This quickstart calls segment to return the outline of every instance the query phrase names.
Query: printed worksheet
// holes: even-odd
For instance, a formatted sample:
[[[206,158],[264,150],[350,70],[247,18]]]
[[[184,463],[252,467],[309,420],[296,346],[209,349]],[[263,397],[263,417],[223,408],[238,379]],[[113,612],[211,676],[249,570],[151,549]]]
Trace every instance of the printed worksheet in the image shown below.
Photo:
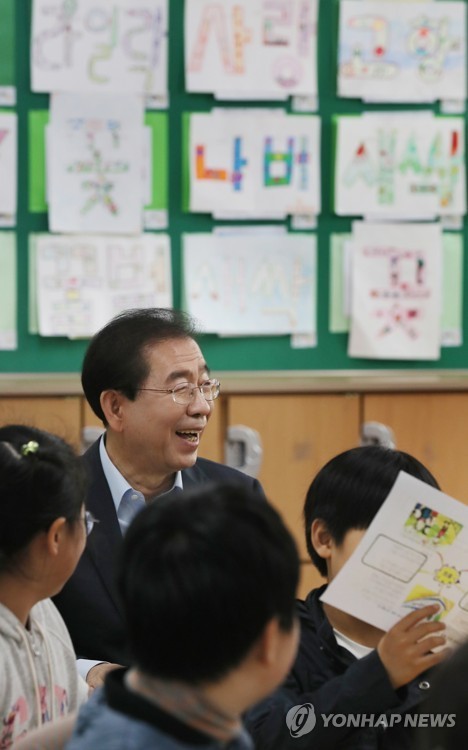
[[[17,198],[17,117],[16,113],[10,112],[0,112],[0,226],[13,226],[16,222]]]
[[[312,115],[286,115],[283,111],[223,110],[205,114],[191,114],[190,121],[189,152],[190,184],[190,211],[205,212],[249,218],[284,218],[288,215],[317,215],[320,211],[320,119]]]
[[[386,224],[355,222],[353,226],[353,242],[351,288],[352,292],[350,333],[348,347],[349,356],[377,359],[432,360],[440,358],[441,334],[442,250],[442,234],[440,224]]]
[[[0,234],[0,350],[15,350],[17,347],[17,285],[16,272],[17,264],[16,237],[13,232],[2,231]]]
[[[142,229],[145,172],[143,166],[144,147],[146,142],[143,121],[143,103],[139,96],[77,96],[73,94],[56,94],[51,99],[51,119],[47,135],[47,186],[49,210],[49,229],[54,232],[140,233]]]
[[[317,96],[317,20],[318,0],[289,0],[285,2],[265,2],[261,0],[185,0],[185,49],[186,89],[191,92],[213,92],[220,98],[258,98],[282,99],[291,94],[309,96]]]
[[[404,472],[400,473],[390,493],[355,550],[321,597],[322,601],[386,631],[409,612],[431,604],[439,604],[439,609],[432,619],[446,622],[447,645],[455,647],[468,638],[468,509],[466,505]]]
[[[467,96],[466,81],[466,2],[426,2],[415,4],[413,0],[399,3],[361,0],[341,0],[340,9],[338,62],[338,94],[343,97],[353,97],[382,102],[431,102],[440,99],[464,100]]]
[[[183,276],[185,307],[197,320],[205,332],[229,335],[277,335],[316,332],[316,240],[313,234],[261,235],[236,234],[219,235],[194,233],[183,236]]]
[[[43,336],[89,337],[115,315],[126,309],[137,307],[172,307],[172,295],[170,242],[168,235],[153,233],[134,237],[67,236],[43,234],[33,236],[32,251],[34,256],[32,262],[36,292],[38,331]]]
[[[168,25],[167,0],[108,0],[104,3],[97,0],[33,0],[31,51],[31,70],[32,90],[39,92],[132,93],[152,96],[167,96],[167,47]]]
[[[407,219],[429,219],[444,215],[461,216],[466,212],[466,198],[464,148],[465,129],[463,117],[435,117],[430,114],[402,113],[374,113],[370,115],[338,117],[335,174],[335,212],[339,215],[359,215]]]

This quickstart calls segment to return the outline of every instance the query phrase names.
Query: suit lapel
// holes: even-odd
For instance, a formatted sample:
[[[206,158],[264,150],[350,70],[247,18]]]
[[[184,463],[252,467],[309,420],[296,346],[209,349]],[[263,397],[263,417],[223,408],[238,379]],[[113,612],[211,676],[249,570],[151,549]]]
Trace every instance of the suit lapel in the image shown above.
[[[92,561],[103,583],[118,609],[115,579],[117,561],[122,543],[122,536],[113,500],[103,471],[99,453],[99,440],[87,452],[84,457],[90,475],[91,483],[88,494],[87,507],[99,521],[95,526],[87,541],[86,553]]]

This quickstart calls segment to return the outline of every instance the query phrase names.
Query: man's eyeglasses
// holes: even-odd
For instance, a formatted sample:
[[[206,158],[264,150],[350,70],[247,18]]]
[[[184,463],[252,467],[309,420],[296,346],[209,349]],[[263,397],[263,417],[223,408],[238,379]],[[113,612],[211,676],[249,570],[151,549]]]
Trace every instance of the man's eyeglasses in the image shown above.
[[[195,386],[189,383],[183,383],[179,384],[172,389],[139,388],[138,391],[147,391],[159,393],[172,394],[173,401],[182,405],[189,405],[193,400],[197,390],[202,394],[206,401],[212,401],[219,397],[220,389],[220,382],[215,379],[211,379],[198,386]]]
[[[95,524],[99,523],[99,520],[95,518],[91,512],[86,510],[83,519],[87,536],[90,536],[89,535],[93,529]]]

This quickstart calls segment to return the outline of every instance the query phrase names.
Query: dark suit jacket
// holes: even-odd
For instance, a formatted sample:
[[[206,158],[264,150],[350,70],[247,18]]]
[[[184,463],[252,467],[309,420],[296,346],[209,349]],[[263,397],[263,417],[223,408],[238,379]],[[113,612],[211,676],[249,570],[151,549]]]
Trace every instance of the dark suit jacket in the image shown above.
[[[115,581],[117,561],[122,543],[122,537],[112,497],[103,471],[99,453],[99,440],[88,449],[83,458],[90,474],[90,485],[86,506],[99,521],[95,526],[88,539],[86,548],[74,573],[62,590],[53,600],[62,614],[69,631],[78,657],[128,665],[128,659],[125,647],[124,621],[120,610]],[[256,490],[263,496],[263,491],[258,481],[236,470],[205,459],[198,459],[194,467],[182,472],[184,489],[189,488],[203,482],[237,482]]]

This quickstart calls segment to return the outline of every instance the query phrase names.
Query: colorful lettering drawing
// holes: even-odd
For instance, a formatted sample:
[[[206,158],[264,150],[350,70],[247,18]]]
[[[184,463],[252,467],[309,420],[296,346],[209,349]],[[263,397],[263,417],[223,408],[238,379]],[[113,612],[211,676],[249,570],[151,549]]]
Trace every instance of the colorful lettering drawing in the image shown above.
[[[165,96],[167,92],[167,0],[142,0],[136,5],[133,0],[109,0],[105,5],[95,0],[34,0],[31,60],[32,91],[59,91],[139,93],[148,95]]]
[[[319,122],[315,116],[293,115],[264,116],[256,112],[236,115],[221,113],[192,115],[190,123],[190,210],[195,211],[251,215],[257,217],[276,215],[301,214],[316,215],[320,210],[319,171]]]
[[[466,212],[464,149],[464,118],[420,116],[413,118],[383,115],[374,117],[339,117],[337,123],[336,178],[335,189],[335,210],[338,215],[374,214],[398,218],[433,218],[439,215],[460,215]]]
[[[338,66],[338,95],[345,97],[355,97],[377,101],[402,102],[435,101],[442,98],[463,100],[466,96],[466,41],[462,30],[466,25],[466,4],[458,2],[419,2],[417,6],[412,2],[388,2],[361,0],[341,0],[340,11]]]
[[[355,222],[353,226],[351,287],[351,320],[349,346],[349,355],[381,359],[432,359],[440,356],[441,297],[440,288],[440,272],[442,260],[442,240],[440,227],[433,224],[380,224]]]
[[[53,96],[51,123],[48,127],[46,143],[47,148],[49,227],[54,232],[140,233],[142,227],[143,205],[145,198],[144,184],[143,155],[145,146],[142,104],[135,95],[97,97],[93,95],[77,97],[71,93]]]
[[[451,545],[463,527],[461,524],[449,518],[435,510],[420,503],[416,503],[412,511],[405,524],[405,532],[417,537],[419,541],[430,542],[432,545],[439,546]]]
[[[46,336],[90,336],[109,319],[123,310],[135,307],[172,307],[172,297],[170,247],[168,235],[160,234],[147,234],[134,238],[129,237],[67,236],[45,234],[33,236],[31,251],[35,260],[35,275],[37,304],[38,332]]]
[[[318,0],[224,0],[216,2],[209,0],[187,0],[185,4],[185,39],[186,87],[189,92],[213,92],[220,96],[229,97],[240,92],[244,98],[255,98],[260,94],[273,98],[283,98],[288,94],[317,95],[316,47]]]
[[[239,235],[219,236],[207,234],[192,234],[184,236],[184,292],[187,310],[196,317],[206,332],[234,335],[278,335],[298,332],[315,333],[315,237],[301,234],[278,236],[243,235],[240,243]]]
[[[5,113],[0,113],[0,226],[12,226],[16,221],[17,195],[17,117],[15,113]]]

